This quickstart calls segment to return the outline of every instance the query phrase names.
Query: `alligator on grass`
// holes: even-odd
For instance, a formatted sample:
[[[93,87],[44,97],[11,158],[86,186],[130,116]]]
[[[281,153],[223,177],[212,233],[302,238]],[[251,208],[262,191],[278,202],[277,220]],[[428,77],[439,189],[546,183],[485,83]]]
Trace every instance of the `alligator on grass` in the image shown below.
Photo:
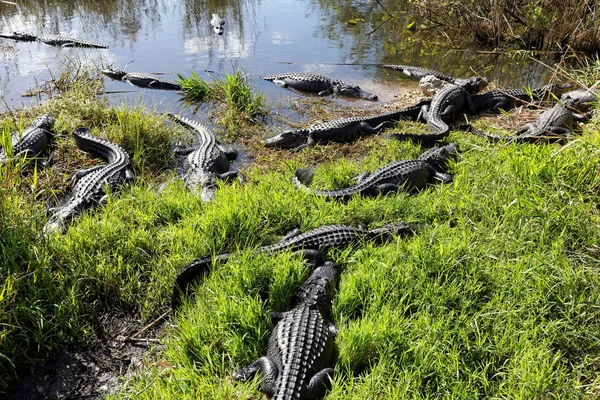
[[[181,85],[177,82],[165,79],[154,75],[138,72],[128,72],[123,70],[112,68],[108,68],[99,71],[104,75],[114,80],[126,82],[133,86],[143,88],[176,91],[181,91]]]
[[[363,116],[359,117],[343,118],[318,124],[314,124],[305,129],[293,130],[289,130],[267,139],[262,142],[266,147],[292,148],[295,151],[299,151],[307,147],[313,146],[317,143],[326,143],[330,141],[343,142],[349,142],[363,134],[369,134],[376,133],[385,128],[392,127],[400,120],[417,120],[424,105],[430,104],[430,101],[426,100],[414,106],[399,110],[367,117]]]
[[[57,231],[64,231],[73,218],[94,205],[105,203],[108,197],[107,187],[111,193],[117,191],[123,182],[133,181],[134,175],[130,165],[130,158],[123,148],[112,142],[91,135],[88,128],[81,127],[74,130],[72,136],[78,147],[82,150],[105,160],[107,164],[97,165],[87,169],[78,171],[72,178],[73,188],[70,197],[64,205],[48,210],[53,213],[43,231],[45,235]]]
[[[19,41],[32,42],[36,41],[42,43],[53,46],[66,48],[69,47],[92,48],[107,49],[108,45],[97,43],[62,35],[53,35],[37,36],[32,34],[20,32],[13,32],[11,33],[4,33],[0,34],[0,38],[5,38]]]
[[[53,130],[55,120],[51,115],[45,114],[36,118],[31,125],[20,133],[17,131],[11,133],[12,158],[16,159],[24,156],[29,158],[34,157],[43,153],[55,137]],[[6,148],[0,148],[0,165],[4,164],[8,159]]]
[[[218,34],[219,35],[223,35],[224,29],[225,20],[224,20],[217,15],[219,14],[212,14],[212,19],[210,20],[210,24],[212,27],[214,32]]]
[[[463,126],[463,129],[494,142],[503,141],[511,141],[525,143],[550,142],[564,142],[572,138],[575,131],[579,128],[576,122],[586,122],[590,118],[585,112],[591,104],[597,101],[598,96],[590,92],[582,90],[578,90],[568,92],[562,95],[560,101],[553,107],[543,112],[535,122],[527,124],[518,130],[514,135],[510,136],[493,135],[479,130],[470,125]]]
[[[326,252],[333,247],[338,248],[353,246],[362,241],[374,241],[380,243],[390,240],[399,235],[408,235],[416,232],[419,227],[403,222],[399,222],[386,225],[380,228],[368,230],[363,226],[354,227],[343,225],[326,225],[302,234],[300,229],[295,229],[288,233],[276,244],[260,247],[255,250],[254,254],[269,253],[274,253],[282,251],[289,251],[299,254],[306,259],[316,263],[322,253]],[[202,277],[205,273],[209,272],[213,263],[225,264],[231,257],[231,253],[224,253],[215,256],[199,258],[186,265],[178,274],[175,280],[171,301],[172,309],[176,309],[181,305],[182,295],[187,293],[190,285]]]
[[[319,74],[304,72],[298,72],[296,73],[287,73],[261,76],[260,78],[274,83],[281,87],[285,88],[289,87],[300,91],[315,92],[320,96],[326,96],[332,94],[349,97],[365,99],[375,101],[379,98],[375,95],[364,91],[358,86],[354,86],[340,80],[335,80]]]
[[[269,339],[267,354],[246,367],[237,370],[232,374],[235,381],[250,381],[259,373],[262,377],[260,384],[261,391],[271,399],[315,399],[323,397],[328,389],[330,389],[333,376],[334,341],[338,331],[331,321],[332,303],[339,278],[338,266],[331,262],[326,262],[315,270],[305,283],[299,288],[293,308],[288,312],[270,314],[276,325]]]
[[[442,172],[448,158],[458,153],[458,145],[453,143],[442,147],[435,147],[422,154],[418,159],[397,161],[386,165],[373,173],[365,172],[357,177],[357,184],[348,188],[336,190],[314,190],[304,186],[312,180],[313,171],[309,169],[300,169],[296,171],[294,179],[295,186],[300,189],[309,191],[319,196],[341,200],[347,200],[356,195],[368,195],[375,196],[379,194],[383,195],[397,191],[401,188],[408,190],[421,190],[427,185],[438,181],[444,183],[449,182],[453,179],[449,174]]]
[[[426,120],[429,130],[429,134],[413,134],[403,133],[390,135],[390,137],[400,140],[411,140],[416,142],[428,144],[432,142],[444,139],[449,135],[450,130],[448,123],[455,121],[458,114],[466,107],[470,112],[474,112],[475,108],[471,96],[486,87],[488,83],[487,80],[477,77],[473,77],[466,79],[456,79],[454,84],[440,90],[433,98],[430,105],[424,105],[418,119],[422,118]]]
[[[214,197],[217,179],[228,180],[238,177],[238,171],[230,171],[230,163],[235,160],[238,154],[237,150],[227,148],[218,143],[215,135],[205,126],[195,121],[169,113],[167,115],[170,119],[186,128],[194,133],[196,143],[193,146],[185,148],[179,148],[175,150],[176,154],[185,157],[183,165],[183,171],[182,178],[187,188],[195,192],[199,190],[202,201],[208,202]]]

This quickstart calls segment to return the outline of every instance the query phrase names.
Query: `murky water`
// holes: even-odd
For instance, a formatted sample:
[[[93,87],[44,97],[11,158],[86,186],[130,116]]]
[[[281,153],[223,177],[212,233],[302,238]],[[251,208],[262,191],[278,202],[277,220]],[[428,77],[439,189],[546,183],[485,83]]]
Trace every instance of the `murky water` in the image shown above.
[[[416,82],[403,78],[398,72],[385,70],[369,64],[392,63],[419,65],[439,70],[450,75],[467,76],[476,73],[488,77],[502,85],[510,86],[535,85],[546,80],[548,75],[544,66],[533,60],[518,61],[487,54],[477,54],[467,50],[470,46],[451,50],[444,36],[434,36],[425,31],[412,32],[405,29],[410,20],[409,15],[394,12],[398,17],[381,25],[373,34],[366,35],[388,17],[375,2],[316,0],[107,0],[100,1],[67,0],[21,0],[16,3],[0,2],[1,31],[27,31],[36,35],[51,34],[64,34],[109,45],[107,50],[93,49],[55,48],[39,43],[25,43],[0,38],[0,56],[3,67],[0,71],[0,97],[4,99],[4,107],[16,107],[38,101],[34,98],[20,97],[23,93],[55,75],[58,68],[66,59],[72,58],[95,65],[109,65],[137,72],[166,73],[165,78],[177,79],[176,73],[188,76],[191,70],[208,79],[232,72],[234,68],[242,68],[251,79],[266,74],[297,71],[317,72],[359,84],[363,89],[378,94],[382,101],[389,101],[406,87],[416,87]],[[144,103],[154,105],[159,109],[181,109],[178,93],[139,89],[106,79],[106,91],[132,91],[128,93],[110,95],[112,102]],[[255,79],[254,85],[271,99],[283,96],[298,96],[271,83]],[[209,24],[212,13],[217,13],[227,21],[224,34],[220,36],[213,32]],[[355,25],[347,24],[351,18],[359,22]],[[360,100],[359,105],[369,106],[369,102]],[[360,65],[334,65],[343,63]]]

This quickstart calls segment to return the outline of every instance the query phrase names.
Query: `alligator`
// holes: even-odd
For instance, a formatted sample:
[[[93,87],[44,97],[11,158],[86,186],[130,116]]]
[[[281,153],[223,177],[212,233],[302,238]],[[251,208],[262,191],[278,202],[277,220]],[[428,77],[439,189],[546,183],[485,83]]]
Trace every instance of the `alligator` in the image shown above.
[[[21,133],[16,131],[11,133],[11,139],[13,158],[16,158],[24,156],[29,157],[34,157],[44,152],[56,135],[53,131],[55,119],[47,113],[36,118],[32,124]],[[3,147],[0,151],[0,165],[4,164],[7,160],[7,151]]]
[[[62,47],[70,47],[93,48],[107,49],[110,46],[98,43],[61,35],[55,35],[37,36],[32,34],[20,32],[14,32],[10,33],[6,33],[0,34],[0,37],[19,41],[32,42],[36,41],[42,43],[53,46]]]
[[[417,160],[402,160],[388,164],[369,175],[369,172],[365,172],[357,177],[357,184],[348,188],[337,190],[313,190],[304,185],[311,181],[313,173],[312,169],[300,169],[295,172],[294,182],[297,188],[313,192],[316,195],[345,201],[358,194],[375,196],[379,194],[386,194],[397,191],[401,187],[411,191],[422,189],[428,184],[438,181],[445,183],[450,182],[453,178],[448,174],[444,173],[440,170],[445,166],[448,157],[458,153],[458,145],[453,143],[442,147],[435,147],[425,152]]]
[[[222,35],[224,31],[223,27],[225,23],[225,20],[224,20],[217,15],[219,14],[212,14],[212,18],[210,22],[210,24],[213,28],[214,32],[218,34],[218,35]]]
[[[570,88],[571,84],[563,85],[548,84],[528,91],[523,89],[507,89],[495,90],[482,94],[475,95],[471,97],[474,107],[474,113],[486,112],[499,113],[500,109],[507,110],[514,108],[518,103],[530,103],[536,100],[542,99],[551,93],[556,95],[560,94],[566,89]]]
[[[271,399],[315,399],[323,397],[330,388],[333,376],[334,341],[338,332],[337,328],[330,322],[333,298],[339,278],[336,264],[327,262],[317,268],[298,291],[293,309],[282,313],[271,313],[272,321],[277,323],[269,339],[267,354],[244,368],[237,369],[232,376],[235,381],[251,381],[259,372],[263,378],[260,383],[261,391]]]
[[[418,119],[422,117],[426,120],[430,131],[429,134],[393,134],[389,137],[401,140],[409,139],[421,143],[430,143],[447,137],[450,131],[448,124],[456,119],[457,114],[463,110],[465,104],[472,113],[475,108],[473,104],[471,96],[486,87],[488,83],[487,80],[479,77],[473,77],[466,79],[455,79],[455,86],[449,86],[439,91],[433,98],[430,105],[424,105]]]
[[[523,143],[535,143],[540,141],[553,142],[563,142],[572,138],[573,131],[576,126],[576,122],[583,122],[589,120],[588,116],[579,112],[580,99],[576,97],[563,97],[557,105],[543,112],[535,122],[527,124],[521,128],[512,136],[503,136],[490,134],[479,130],[470,125],[463,126],[462,129],[469,131],[479,136],[495,142],[502,141],[513,141]]]
[[[590,107],[599,100],[598,94],[590,90],[582,89],[577,89],[562,94],[560,100],[563,101],[569,99],[576,99],[578,104],[576,108],[580,111],[584,111]]]
[[[111,191],[117,191],[122,182],[131,182],[134,177],[130,164],[129,156],[122,147],[112,142],[91,135],[88,128],[80,127],[73,131],[72,136],[75,142],[80,149],[105,160],[107,164],[97,165],[87,169],[78,171],[72,178],[72,191],[71,196],[63,206],[50,209],[53,214],[44,228],[44,234],[49,234],[56,231],[64,231],[75,216],[96,204],[105,203],[108,197],[107,188]]]
[[[126,82],[133,86],[144,88],[164,90],[179,91],[181,90],[181,86],[179,83],[156,76],[144,73],[136,72],[128,72],[110,67],[111,68],[103,69],[100,72],[106,76],[114,80]]]
[[[365,99],[375,101],[379,98],[375,95],[364,91],[358,86],[354,86],[340,80],[333,80],[323,75],[305,72],[298,72],[296,73],[287,73],[261,76],[260,78],[274,83],[281,87],[285,88],[290,87],[297,90],[312,92],[317,92],[319,96],[324,96],[332,94]]]
[[[382,243],[398,235],[406,235],[415,233],[420,227],[403,222],[399,222],[386,225],[380,228],[367,230],[365,226],[325,225],[302,234],[300,229],[294,229],[284,236],[277,244],[259,247],[253,254],[272,253],[283,251],[290,251],[299,255],[313,263],[318,262],[321,254],[334,247],[339,248],[353,246],[362,241],[373,241]],[[225,264],[231,257],[231,253],[223,253],[213,257],[209,256],[196,259],[184,267],[177,275],[171,299],[172,308],[176,310],[181,304],[183,294],[187,293],[189,286],[211,270],[212,263]]]
[[[401,71],[406,75],[412,77],[422,78],[428,76],[433,76],[439,79],[447,82],[454,83],[459,79],[454,77],[445,75],[438,71],[420,67],[404,65],[381,64],[381,67],[394,70]]]
[[[368,117],[363,116],[359,117],[343,118],[318,124],[314,124],[305,129],[293,130],[289,130],[267,139],[262,142],[266,147],[272,147],[291,148],[295,151],[299,151],[307,147],[313,146],[317,143],[325,143],[330,141],[347,142],[351,141],[361,134],[369,134],[378,132],[384,128],[394,126],[400,119],[409,120],[417,120],[424,105],[430,104],[430,100],[423,100],[419,104],[400,110],[376,115]]]
[[[238,154],[237,150],[226,148],[219,144],[214,134],[205,126],[195,121],[169,113],[166,115],[173,121],[194,132],[195,136],[196,142],[193,146],[185,148],[179,148],[174,151],[181,156],[185,156],[183,167],[184,172],[182,178],[186,187],[190,190],[196,192],[200,188],[200,196],[203,201],[207,202],[213,199],[216,188],[216,179],[228,180],[238,177],[239,171],[229,171],[230,163],[236,159]]]

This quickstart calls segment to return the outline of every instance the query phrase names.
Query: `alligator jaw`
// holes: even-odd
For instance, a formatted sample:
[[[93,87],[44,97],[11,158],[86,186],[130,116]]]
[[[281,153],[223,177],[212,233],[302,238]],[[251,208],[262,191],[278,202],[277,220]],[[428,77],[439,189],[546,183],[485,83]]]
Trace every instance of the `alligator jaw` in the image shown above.
[[[0,33],[0,37],[14,40],[21,41],[32,42],[37,40],[36,36],[31,34],[20,32],[14,32],[10,33]]]
[[[99,71],[106,76],[114,80],[116,80],[120,81],[127,73],[127,72],[122,70],[110,68],[106,69],[103,69]]]
[[[354,97],[373,101],[377,101],[379,96],[364,91],[358,86],[339,86],[334,89],[335,94],[351,97]]]
[[[304,130],[291,130],[289,131],[285,131],[281,133],[270,138],[268,138],[262,141],[262,144],[267,147],[295,148],[307,142],[307,132]]]

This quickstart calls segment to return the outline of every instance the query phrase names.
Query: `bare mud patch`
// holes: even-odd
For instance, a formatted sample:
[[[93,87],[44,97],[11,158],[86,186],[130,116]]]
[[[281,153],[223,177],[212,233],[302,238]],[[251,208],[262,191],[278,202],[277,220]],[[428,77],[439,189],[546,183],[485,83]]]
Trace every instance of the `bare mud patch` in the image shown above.
[[[22,370],[20,382],[3,398],[9,400],[85,399],[96,399],[115,392],[133,375],[138,367],[142,365],[142,359],[146,357],[150,347],[156,347],[157,337],[163,335],[164,319],[157,320],[155,324],[144,326],[131,314],[113,312],[101,317],[98,322],[95,336],[90,345],[63,349],[47,361],[28,373]]]

